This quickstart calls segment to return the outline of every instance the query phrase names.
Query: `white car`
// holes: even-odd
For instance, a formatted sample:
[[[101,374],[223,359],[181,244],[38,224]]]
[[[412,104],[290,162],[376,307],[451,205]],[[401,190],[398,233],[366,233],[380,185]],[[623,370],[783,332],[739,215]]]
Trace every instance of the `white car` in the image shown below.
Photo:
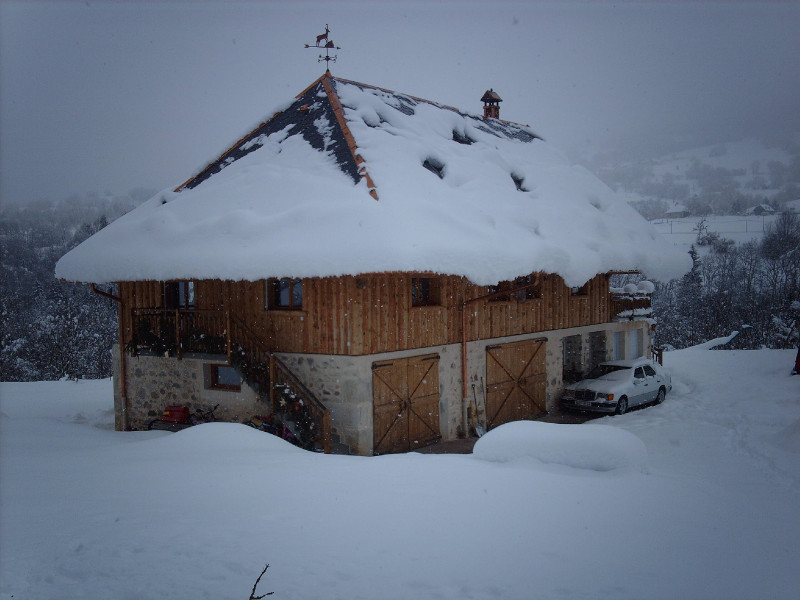
[[[560,404],[562,410],[574,410],[624,414],[630,407],[652,403],[661,403],[672,387],[670,374],[659,365],[648,359],[640,358],[632,360],[622,360],[603,362],[593,369],[586,378],[565,388]]]

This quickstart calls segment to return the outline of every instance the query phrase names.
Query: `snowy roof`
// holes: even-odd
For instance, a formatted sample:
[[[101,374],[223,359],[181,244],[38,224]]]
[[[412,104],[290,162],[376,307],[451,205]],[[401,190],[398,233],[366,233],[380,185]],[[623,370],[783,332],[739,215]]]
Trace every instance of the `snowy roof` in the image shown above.
[[[166,189],[64,255],[56,266],[56,276],[65,280],[101,282],[141,280],[206,279],[256,280],[268,277],[308,277],[395,271],[422,271],[465,276],[478,285],[487,285],[537,271],[557,273],[570,285],[580,285],[598,273],[619,269],[638,269],[654,279],[676,278],[690,267],[690,258],[671,245],[620,197],[585,169],[569,163],[526,126],[471,115],[434,102],[338,78],[327,73],[176,191]]]

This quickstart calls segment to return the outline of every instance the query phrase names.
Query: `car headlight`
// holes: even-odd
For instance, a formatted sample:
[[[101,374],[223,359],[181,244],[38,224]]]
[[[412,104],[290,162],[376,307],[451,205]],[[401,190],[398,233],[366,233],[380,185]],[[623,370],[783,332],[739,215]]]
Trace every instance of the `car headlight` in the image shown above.
[[[598,400],[609,401],[613,401],[614,399],[614,394],[612,393],[606,393],[598,392],[596,396]]]

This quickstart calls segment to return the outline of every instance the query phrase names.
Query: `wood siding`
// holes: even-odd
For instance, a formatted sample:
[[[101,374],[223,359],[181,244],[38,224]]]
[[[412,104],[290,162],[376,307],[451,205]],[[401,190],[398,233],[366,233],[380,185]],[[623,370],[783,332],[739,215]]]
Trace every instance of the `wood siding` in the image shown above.
[[[457,343],[461,342],[461,311],[466,300],[466,340],[487,339],[602,323],[612,320],[608,275],[597,275],[582,288],[583,294],[576,294],[556,275],[541,276],[541,298],[521,300],[470,300],[488,295],[487,287],[474,285],[462,277],[409,273],[386,273],[381,274],[303,279],[303,310],[267,310],[265,296],[265,282],[202,280],[195,282],[195,309],[229,310],[267,343],[270,350],[284,352],[355,355],[363,355]],[[156,281],[120,282],[121,317],[126,344],[131,338],[131,309],[164,307],[163,283]],[[434,282],[438,305],[412,307],[411,277],[431,277]]]

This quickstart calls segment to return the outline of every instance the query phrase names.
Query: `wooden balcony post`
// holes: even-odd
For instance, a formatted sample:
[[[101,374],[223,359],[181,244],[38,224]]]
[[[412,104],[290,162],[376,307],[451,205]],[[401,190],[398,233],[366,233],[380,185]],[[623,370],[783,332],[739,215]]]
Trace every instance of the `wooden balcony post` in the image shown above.
[[[225,313],[226,317],[226,327],[225,331],[226,341],[226,348],[227,360],[228,364],[232,364],[231,361],[231,340],[232,336],[231,327],[231,319],[230,310],[226,309]]]

